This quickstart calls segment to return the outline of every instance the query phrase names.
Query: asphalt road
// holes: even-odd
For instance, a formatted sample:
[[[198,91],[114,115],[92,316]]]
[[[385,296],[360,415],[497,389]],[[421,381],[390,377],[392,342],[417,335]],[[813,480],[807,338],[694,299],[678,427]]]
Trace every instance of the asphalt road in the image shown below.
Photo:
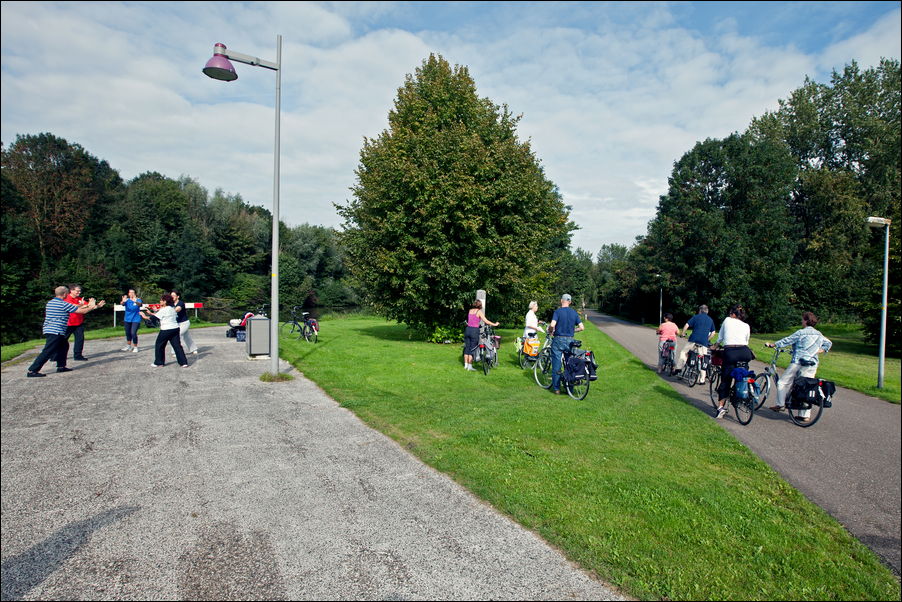
[[[732,412],[718,422],[778,472],[790,483],[840,522],[853,535],[879,555],[896,574],[900,575],[900,515],[902,508],[900,497],[900,450],[900,405],[891,403],[838,387],[832,408],[825,410],[819,422],[808,428],[797,427],[783,412],[779,414],[761,409],[747,426],[740,425]],[[653,330],[590,311],[589,320],[651,368],[656,369],[657,338]],[[703,412],[714,415],[707,386],[690,388],[675,378],[662,377]],[[762,362],[752,362],[752,368],[758,372],[765,368]],[[754,350],[759,357],[770,356],[765,350]],[[687,343],[681,338],[678,351]],[[829,362],[829,354],[822,357],[822,362]]]
[[[267,385],[258,379],[271,363],[246,359],[245,345],[224,337],[224,328],[192,330],[201,351],[184,370],[174,363],[152,370],[152,332],[140,334],[145,350],[136,354],[120,352],[121,341],[87,341],[85,352],[91,361],[70,363],[76,370],[60,375],[48,364],[45,378],[25,378],[28,358],[2,368],[2,599],[124,600],[211,599],[501,600],[622,599],[613,589],[577,568],[536,535],[496,512],[444,475],[429,468],[391,440],[363,424],[298,373],[292,382]]]

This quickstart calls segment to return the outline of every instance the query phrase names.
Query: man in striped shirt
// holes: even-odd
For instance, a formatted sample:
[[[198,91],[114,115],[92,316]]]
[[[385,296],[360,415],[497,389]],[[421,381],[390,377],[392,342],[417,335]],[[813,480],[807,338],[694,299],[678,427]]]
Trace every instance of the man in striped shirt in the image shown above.
[[[46,306],[43,333],[46,338],[45,347],[30,366],[27,373],[27,377],[42,377],[46,375],[39,371],[49,359],[57,359],[57,372],[67,372],[72,370],[66,367],[66,360],[69,347],[67,333],[69,315],[73,313],[84,314],[94,310],[99,306],[92,297],[85,305],[76,305],[66,302],[65,298],[69,293],[69,288],[65,286],[60,286],[55,289],[55,297],[48,302]]]

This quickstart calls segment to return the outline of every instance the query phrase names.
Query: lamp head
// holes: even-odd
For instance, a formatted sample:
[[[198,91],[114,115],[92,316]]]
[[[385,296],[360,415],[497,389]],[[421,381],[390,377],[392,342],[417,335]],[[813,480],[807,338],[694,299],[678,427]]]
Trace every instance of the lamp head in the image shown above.
[[[880,228],[884,226],[888,226],[891,224],[891,220],[886,218],[878,217],[868,217],[867,220],[868,226],[872,228]]]
[[[237,74],[232,64],[225,55],[226,46],[221,43],[214,44],[214,53],[212,58],[208,60],[202,71],[206,75],[214,79],[225,81],[233,81],[238,78]]]

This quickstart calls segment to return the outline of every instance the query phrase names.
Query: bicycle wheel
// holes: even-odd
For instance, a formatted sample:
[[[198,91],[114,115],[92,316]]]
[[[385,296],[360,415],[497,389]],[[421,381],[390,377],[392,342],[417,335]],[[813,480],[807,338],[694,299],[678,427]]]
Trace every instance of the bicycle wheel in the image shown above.
[[[717,409],[719,400],[717,390],[720,384],[721,373],[719,367],[713,367],[709,371],[709,398],[714,408]]]
[[[820,419],[824,409],[822,405],[808,404],[800,404],[787,399],[786,407],[791,420],[797,425],[804,428],[812,426]],[[802,413],[808,409],[810,415],[806,418]]]
[[[534,373],[534,378],[537,384],[544,389],[550,389],[552,382],[552,370],[551,351],[549,347],[541,351],[536,361],[533,369]]]
[[[589,390],[590,384],[588,371],[587,369],[584,378],[565,385],[568,395],[577,400],[583,400],[587,395]]]
[[[765,374],[761,374],[756,377],[755,388],[758,392],[757,397],[757,401],[754,407],[755,411],[759,410],[765,403],[770,392],[770,379],[766,373]]]
[[[733,399],[733,405],[738,422],[743,425],[748,425],[751,421],[754,415],[754,408],[755,402],[753,396],[749,396],[743,399]]]
[[[300,338],[301,334],[301,329],[299,324],[294,321],[283,323],[280,329],[280,336],[283,338],[289,338],[296,339]]]
[[[482,349],[482,364],[483,370],[485,375],[488,375],[491,368],[491,362],[489,356],[489,349],[490,348],[486,347]]]
[[[304,324],[302,328],[302,334],[305,340],[309,342],[316,342],[317,336],[315,330],[308,324]]]
[[[688,379],[687,383],[690,388],[695,386],[697,384],[700,374],[700,370],[697,364],[696,364],[689,367],[689,372]]]

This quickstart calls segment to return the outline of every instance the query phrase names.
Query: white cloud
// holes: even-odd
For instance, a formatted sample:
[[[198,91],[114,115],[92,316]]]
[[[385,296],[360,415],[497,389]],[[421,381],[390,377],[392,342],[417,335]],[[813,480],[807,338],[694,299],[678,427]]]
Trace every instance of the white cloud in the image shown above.
[[[453,64],[467,64],[481,94],[524,115],[518,131],[529,139],[549,178],[557,184],[581,227],[573,243],[593,253],[604,243],[631,244],[653,215],[675,160],[700,140],[741,130],[801,84],[806,74],[814,75],[857,58],[864,67],[883,55],[899,56],[899,10],[892,11],[865,32],[841,40],[815,54],[742,34],[741,22],[723,18],[706,34],[677,20],[670,4],[626,5],[615,11],[605,4],[479,5],[469,21],[461,11],[473,10],[470,4],[441,5],[461,19],[457,26],[426,22],[416,29],[378,25],[397,19],[410,20],[411,5],[388,2],[170,3],[166,2],[2,3],[2,138],[6,145],[18,134],[52,133],[78,143],[119,170],[126,180],[145,171],[191,176],[209,189],[220,188],[268,208],[272,193],[274,74],[267,70],[238,64],[239,80],[228,84],[207,79],[199,72],[217,41],[235,50],[274,61],[276,33],[284,35],[282,86],[282,215],[287,223],[339,224],[331,203],[348,200],[363,138],[377,136],[384,128],[398,88],[432,51],[440,53]]]

